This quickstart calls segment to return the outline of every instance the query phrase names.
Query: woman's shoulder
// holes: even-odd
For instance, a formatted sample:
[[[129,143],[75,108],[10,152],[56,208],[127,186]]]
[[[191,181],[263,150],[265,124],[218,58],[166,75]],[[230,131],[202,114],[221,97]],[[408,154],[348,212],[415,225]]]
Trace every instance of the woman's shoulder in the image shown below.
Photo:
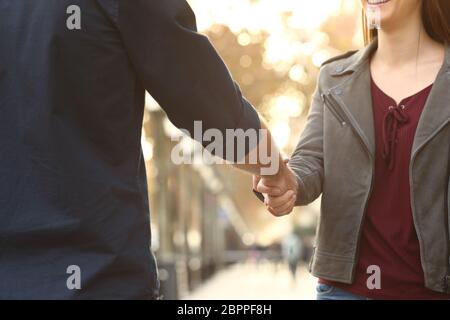
[[[346,60],[347,60],[359,52],[361,50],[353,50],[333,57],[329,59],[322,63],[321,68],[323,68],[326,66],[331,64],[332,65],[339,61]]]
[[[327,85],[331,86],[335,85],[341,81],[346,77],[368,66],[365,62],[369,59],[371,55],[376,48],[376,43],[371,43],[371,44],[359,50],[349,51],[343,54],[338,55],[328,60],[323,63],[320,70],[319,81],[319,85]]]
[[[358,53],[358,51],[351,51],[335,56],[327,60],[321,65],[319,74],[318,79],[318,86],[324,89],[324,88],[333,87],[338,84],[343,80],[340,75],[346,74],[349,66],[353,64]]]

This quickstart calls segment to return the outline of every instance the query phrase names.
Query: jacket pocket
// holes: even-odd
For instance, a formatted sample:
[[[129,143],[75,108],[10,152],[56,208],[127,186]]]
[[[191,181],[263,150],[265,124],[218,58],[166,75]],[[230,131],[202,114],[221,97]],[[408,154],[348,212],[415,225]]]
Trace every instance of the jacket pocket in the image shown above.
[[[337,119],[340,124],[344,127],[348,125],[348,121],[340,105],[334,98],[331,94],[322,94],[322,100],[324,104],[335,118]]]

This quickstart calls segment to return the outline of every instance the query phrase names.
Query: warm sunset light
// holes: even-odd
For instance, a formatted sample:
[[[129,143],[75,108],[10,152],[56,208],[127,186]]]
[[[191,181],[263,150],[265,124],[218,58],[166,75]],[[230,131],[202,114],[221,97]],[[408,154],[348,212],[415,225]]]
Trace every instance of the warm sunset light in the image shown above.
[[[328,18],[344,13],[354,13],[358,5],[358,1],[348,0],[328,0],[324,1],[290,0],[216,0],[212,1],[196,0],[189,1],[197,15],[197,22],[200,31],[214,33],[217,25],[225,25],[236,35],[238,44],[243,47],[261,42],[261,37],[265,39],[262,45],[264,49],[262,64],[264,68],[275,71],[280,74],[286,74],[295,83],[306,86],[313,84],[308,66],[305,65],[305,59],[310,58],[313,66],[317,68],[334,53],[334,49],[330,48],[330,35],[320,29],[321,25],[326,22]],[[283,149],[291,147],[294,142],[290,140],[289,119],[299,117],[307,106],[307,98],[301,90],[295,89],[288,89],[278,95],[270,97],[266,96],[266,102],[261,106],[268,110],[269,121],[276,121],[274,125],[277,133],[274,137]],[[250,55],[242,55],[239,60],[240,67],[249,68],[254,62]],[[243,85],[252,85],[256,79],[251,74],[245,74],[239,82]]]

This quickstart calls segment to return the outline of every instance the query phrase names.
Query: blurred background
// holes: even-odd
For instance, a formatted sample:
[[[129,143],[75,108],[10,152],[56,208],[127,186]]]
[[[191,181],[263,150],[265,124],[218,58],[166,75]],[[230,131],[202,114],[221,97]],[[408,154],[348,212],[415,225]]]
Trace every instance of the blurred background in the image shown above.
[[[315,279],[309,275],[307,269],[319,212],[319,200],[307,207],[297,208],[288,218],[273,218],[251,191],[251,176],[224,165],[212,166],[200,164],[190,165],[174,165],[169,158],[175,143],[170,138],[181,134],[170,122],[154,100],[148,95],[142,143],[146,159],[152,222],[152,248],[158,259],[162,293],[166,299],[315,299]],[[199,31],[207,35],[223,58],[245,95],[266,119],[277,143],[287,155],[291,154],[303,129],[319,69],[323,61],[346,51],[360,48],[363,44],[359,0],[188,0],[196,14]],[[189,141],[185,141],[186,152],[197,152]]]

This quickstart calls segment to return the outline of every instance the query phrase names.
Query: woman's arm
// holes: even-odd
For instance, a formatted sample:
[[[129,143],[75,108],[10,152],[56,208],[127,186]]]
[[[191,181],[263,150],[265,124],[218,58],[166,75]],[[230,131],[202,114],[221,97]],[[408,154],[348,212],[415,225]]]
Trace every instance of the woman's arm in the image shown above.
[[[290,213],[295,205],[306,205],[317,199],[322,192],[323,178],[324,174],[323,157],[323,103],[321,99],[320,90],[318,86],[314,95],[312,105],[308,117],[306,127],[301,136],[298,144],[289,162],[289,166],[280,174],[281,178],[275,183],[267,179],[254,178],[254,187],[259,192],[264,195],[264,201],[270,212],[276,216],[281,216]],[[276,186],[278,185],[289,185],[289,188],[284,188],[282,193]]]
[[[314,95],[311,108],[308,117],[306,126],[301,136],[298,144],[289,162],[289,165],[297,177],[299,185],[297,195],[296,205],[300,206],[309,204],[319,197],[322,192],[323,181],[324,177],[323,146],[323,103],[321,99],[320,90],[318,86]]]

